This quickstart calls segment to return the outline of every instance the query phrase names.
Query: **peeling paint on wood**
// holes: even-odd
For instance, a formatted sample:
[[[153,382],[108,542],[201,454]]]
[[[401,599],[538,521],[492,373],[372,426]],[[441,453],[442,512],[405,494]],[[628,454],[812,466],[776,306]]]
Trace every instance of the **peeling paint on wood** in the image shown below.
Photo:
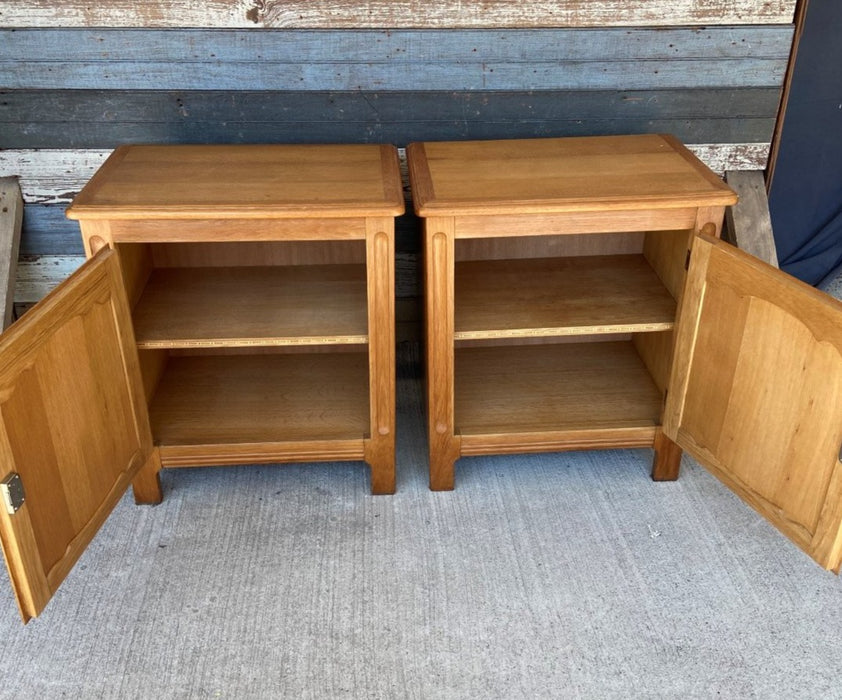
[[[539,0],[521,3],[504,0],[283,0],[212,0],[203,4],[187,0],[160,0],[149,2],[123,0],[95,3],[72,0],[65,2],[8,0],[0,3],[0,25],[8,27],[102,27],[313,28],[459,28],[642,26],[741,24],[788,24],[793,22],[795,0],[604,0]]]
[[[770,143],[749,143],[747,144],[689,144],[688,148],[712,170],[721,176],[728,170],[761,170],[765,169],[769,155]]]
[[[0,151],[0,176],[18,176],[24,200],[28,204],[67,204],[92,176],[110,154],[112,150],[81,150],[55,149],[33,150],[22,149]]]

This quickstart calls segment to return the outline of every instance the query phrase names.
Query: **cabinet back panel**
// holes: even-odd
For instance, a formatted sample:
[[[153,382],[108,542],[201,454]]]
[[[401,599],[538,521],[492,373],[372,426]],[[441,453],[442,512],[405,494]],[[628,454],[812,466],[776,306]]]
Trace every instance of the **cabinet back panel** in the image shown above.
[[[455,256],[457,261],[580,256],[627,254],[640,254],[643,250],[644,233],[576,234],[522,237],[508,237],[457,239]]]
[[[365,241],[260,241],[255,242],[221,243],[157,243],[151,245],[154,267],[197,267],[303,265],[365,263]]]
[[[172,241],[177,240],[193,243],[203,241],[237,241],[260,240],[269,241],[281,239],[298,240],[351,240],[365,238],[365,227],[363,218],[254,218],[238,219],[215,215],[209,211],[209,219],[129,219],[112,221],[110,225],[112,236],[116,239],[134,242]]]
[[[168,353],[164,350],[139,350],[138,353],[144,389],[144,393],[147,404],[151,404],[153,398],[160,382],[161,378],[165,372],[168,359]]]

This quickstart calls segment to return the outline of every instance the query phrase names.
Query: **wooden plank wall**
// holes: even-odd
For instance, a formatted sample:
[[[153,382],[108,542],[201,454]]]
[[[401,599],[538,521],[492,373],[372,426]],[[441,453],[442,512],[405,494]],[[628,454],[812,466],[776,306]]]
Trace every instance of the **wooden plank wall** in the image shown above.
[[[795,0],[566,0],[514,3],[507,0],[355,0],[217,0],[203,4],[179,0],[90,2],[35,2],[0,2],[0,176],[19,176],[26,202],[17,298],[23,302],[35,300],[80,263],[82,250],[76,223],[64,219],[64,207],[111,150],[121,143],[322,142],[390,142],[402,147],[414,140],[524,137],[653,132],[674,132],[718,172],[765,167],[792,40]],[[419,226],[409,214],[397,224],[401,297],[416,296],[415,273]]]

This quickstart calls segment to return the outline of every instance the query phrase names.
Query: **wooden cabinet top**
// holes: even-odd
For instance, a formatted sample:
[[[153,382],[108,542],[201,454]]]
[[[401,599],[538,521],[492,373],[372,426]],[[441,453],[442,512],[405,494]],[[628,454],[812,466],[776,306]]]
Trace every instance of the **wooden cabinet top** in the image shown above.
[[[670,135],[643,135],[514,140],[415,143],[409,146],[408,155],[415,211],[419,216],[474,214],[524,214],[641,209],[654,209],[730,205],[736,202],[736,194],[678,141]]]
[[[392,216],[404,213],[404,202],[396,148],[386,145],[132,145],[118,147],[75,199],[66,214],[72,219],[193,218],[260,218]]]

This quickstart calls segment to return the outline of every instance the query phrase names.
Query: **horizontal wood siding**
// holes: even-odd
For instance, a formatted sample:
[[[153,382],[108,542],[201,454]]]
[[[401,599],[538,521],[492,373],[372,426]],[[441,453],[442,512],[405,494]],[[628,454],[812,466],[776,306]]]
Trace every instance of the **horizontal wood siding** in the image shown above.
[[[382,142],[403,145],[413,141],[661,132],[672,133],[686,143],[737,143],[768,142],[773,129],[780,91],[776,86],[743,89],[544,91],[318,92],[236,91],[105,91],[25,90],[0,92],[0,148],[105,148],[127,143]]]
[[[147,63],[170,62],[213,65],[274,64],[313,67],[342,65],[445,64],[456,71],[463,64],[596,62],[602,64],[620,61],[660,61],[780,58],[782,46],[785,54],[791,32],[787,26],[712,26],[706,27],[498,30],[359,30],[239,31],[215,30],[23,29],[0,31],[0,59],[48,64],[143,65]],[[376,80],[376,74],[370,73],[365,80]],[[416,80],[427,81],[427,76],[417,75]]]
[[[74,268],[83,255],[77,224],[64,218],[64,208],[114,147],[126,143],[385,142],[404,147],[412,141],[673,132],[717,172],[765,167],[792,39],[794,0],[570,0],[550,3],[373,1],[221,2],[0,3],[0,175],[19,175],[26,203],[18,290],[28,302]],[[398,220],[399,296],[417,296],[417,257],[420,223],[411,213]]]
[[[0,25],[11,27],[81,27],[96,26],[119,27],[197,27],[220,28],[253,27],[305,29],[310,28],[463,28],[699,25],[704,24],[784,24],[793,22],[795,0],[589,0],[570,0],[515,2],[504,0],[216,0],[200,3],[189,0],[161,0],[145,2],[118,0],[103,2],[38,0],[31,2],[13,0],[0,3]]]
[[[239,31],[26,30],[0,31],[0,63],[2,87],[14,89],[69,89],[252,90],[297,90],[301,89],[378,91],[437,90],[477,91],[622,89],[633,90],[685,88],[780,86],[786,69],[791,35],[789,27],[716,27],[701,29],[532,30],[528,31],[320,31],[253,32]]]

